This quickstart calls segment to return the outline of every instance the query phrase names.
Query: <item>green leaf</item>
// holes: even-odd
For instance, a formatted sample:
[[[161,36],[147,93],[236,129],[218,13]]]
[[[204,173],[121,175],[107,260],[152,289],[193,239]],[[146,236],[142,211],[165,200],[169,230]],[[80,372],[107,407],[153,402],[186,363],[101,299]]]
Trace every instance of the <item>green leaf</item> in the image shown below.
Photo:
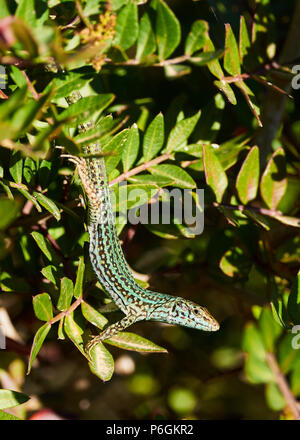
[[[113,210],[118,211],[125,214],[127,210],[137,208],[146,203],[158,193],[159,189],[158,185],[145,184],[141,184],[137,184],[123,185],[116,188],[115,199],[113,202]]]
[[[33,306],[35,314],[37,318],[43,321],[48,321],[52,319],[53,317],[52,303],[50,295],[47,293],[43,293],[37,295],[33,297]]]
[[[107,324],[108,320],[100,313],[94,308],[90,305],[84,301],[82,301],[81,304],[81,310],[84,317],[91,323],[102,330],[105,325]]]
[[[225,26],[225,48],[224,63],[224,67],[228,73],[234,76],[240,74],[241,72],[239,52],[236,40],[233,32],[231,27],[228,22]]]
[[[237,101],[234,92],[228,83],[223,81],[214,81],[214,83],[218,89],[224,93],[228,100],[232,105],[236,105],[237,103]]]
[[[296,369],[300,359],[299,350],[293,347],[293,339],[297,336],[293,333],[290,333],[285,335],[285,336],[280,342],[279,347],[278,360],[281,371],[286,375],[287,374],[294,369]]]
[[[202,20],[196,20],[192,25],[191,30],[188,35],[185,44],[185,54],[189,56],[203,48],[207,40],[208,36],[208,24],[206,21]]]
[[[93,374],[100,378],[104,382],[110,380],[113,374],[114,370],[114,359],[110,353],[100,341],[99,343],[92,348],[90,352],[91,360],[89,363],[89,366]]]
[[[244,16],[240,16],[240,29],[239,44],[239,48],[240,62],[242,63],[244,59],[247,55],[251,47],[251,43],[248,32],[246,22]]]
[[[27,93],[27,85],[26,87],[20,88],[15,91],[5,102],[1,103],[0,108],[0,119],[4,120],[10,118],[20,106],[22,106],[26,97]]]
[[[272,300],[271,305],[273,316],[275,320],[278,324],[284,328],[288,328],[289,326],[289,322],[287,310],[284,302],[282,297],[280,297],[277,286],[274,280],[270,278],[270,282],[271,300]]]
[[[58,262],[58,258],[57,256],[53,250],[51,245],[48,239],[47,239],[40,233],[34,230],[31,234],[33,238],[34,239],[41,250],[48,259],[50,261],[54,263]]]
[[[269,161],[263,174],[260,185],[260,189],[262,197],[265,202],[270,209],[276,209],[280,201],[284,195],[287,187],[286,171],[285,156],[284,151],[281,147],[274,152]]]
[[[27,191],[28,190],[21,188],[16,189],[27,199],[30,200],[37,210],[38,212],[42,212],[42,209],[34,196]]]
[[[237,101],[234,93],[232,89],[228,83],[224,81],[223,82],[224,74],[219,61],[216,57],[213,60],[207,63],[207,66],[211,73],[219,79],[219,80],[214,82],[214,83],[225,95],[231,104],[236,105]],[[213,52],[216,50],[215,49],[214,45],[210,39],[208,39],[204,47],[204,52]]]
[[[162,147],[164,140],[164,117],[160,112],[153,120],[148,127],[145,134],[143,144],[143,157],[145,162],[150,161],[154,157],[155,157]]]
[[[27,84],[25,77],[22,74],[20,69],[13,65],[11,67],[11,76],[17,86],[20,88],[21,88],[28,85]]]
[[[259,126],[262,127],[262,123],[259,116],[260,116],[260,108],[255,102],[255,96],[251,89],[247,86],[245,82],[241,81],[236,81],[235,84],[241,91],[245,98],[248,105],[250,109],[254,115],[257,121]]]
[[[21,420],[21,419],[11,414],[4,411],[0,410],[0,420]],[[1,9],[1,5],[0,7]]]
[[[284,398],[276,384],[272,382],[271,382],[267,384],[266,389],[266,400],[268,404],[269,407],[274,411],[280,411],[286,406],[286,402]]]
[[[9,170],[11,175],[16,183],[21,183],[22,181],[23,163],[23,159],[21,155],[21,152],[15,150],[11,152],[9,166]]]
[[[245,373],[249,380],[253,383],[264,383],[273,382],[275,378],[274,379],[274,374],[271,370],[267,363],[259,358],[252,354],[246,358],[245,365]]]
[[[180,24],[178,20],[171,9],[167,5],[163,0],[157,0],[157,10],[156,33],[156,38],[158,50],[159,59],[162,60],[167,59],[174,51],[180,42],[181,37],[181,33]]]
[[[34,186],[36,185],[36,181],[37,165],[36,161],[29,157],[26,157],[24,161],[23,174],[25,182],[30,186]]]
[[[94,141],[100,140],[102,142],[107,141],[107,139],[115,133],[121,125],[120,119],[113,119],[111,115],[109,115],[104,117],[97,123],[95,127],[92,128],[77,135],[74,139],[78,144],[83,145],[88,145]]]
[[[299,271],[295,280],[293,283],[290,294],[288,300],[288,304],[287,306],[289,315],[291,318],[294,324],[300,324],[300,271]]]
[[[74,289],[72,280],[66,277],[64,277],[61,281],[60,293],[57,304],[57,309],[61,311],[65,311],[68,310],[71,304]]]
[[[136,124],[135,124],[129,129],[127,140],[126,140],[122,154],[122,159],[124,173],[130,170],[135,162],[137,158],[139,149],[139,133],[138,128]]]
[[[0,198],[0,230],[6,229],[17,217],[19,213],[19,207],[16,203],[16,202],[7,198]]]
[[[51,328],[50,324],[47,323],[40,327],[35,336],[33,342],[29,359],[27,374],[29,374],[31,370],[32,365],[45,339]]]
[[[243,278],[247,277],[250,270],[252,264],[247,255],[243,251],[240,247],[235,246],[225,252],[220,261],[220,267],[223,272],[228,276],[234,278]]]
[[[277,215],[273,215],[273,219],[274,218],[280,222],[287,225],[300,228],[300,219],[296,217],[285,216]]]
[[[1,19],[10,15],[11,14],[7,6],[6,1],[0,3],[0,19]]]
[[[257,146],[254,146],[249,152],[246,158],[243,163],[236,180],[236,188],[240,199],[243,204],[247,204],[251,200],[255,199],[257,192],[259,181],[259,150]]]
[[[116,11],[122,7],[123,5],[127,4],[129,0],[111,0],[111,3],[112,11]]]
[[[220,50],[205,52],[197,53],[189,59],[190,62],[198,66],[204,66],[211,62],[212,61],[217,60],[222,57],[224,53],[224,49],[218,49]]]
[[[70,72],[62,76],[58,76],[53,79],[50,83],[46,89],[46,91],[50,90],[51,88],[55,89],[55,95],[54,97],[55,101],[61,98],[69,97],[74,90],[78,90],[88,83],[87,79],[80,74],[75,72]]]
[[[172,80],[183,76],[186,75],[190,74],[192,70],[191,67],[183,64],[175,64],[171,65],[165,65],[164,68],[165,73],[166,77]]]
[[[148,13],[145,12],[140,22],[139,31],[137,42],[136,59],[140,60],[148,56],[153,54],[156,48],[156,42],[154,33],[152,27],[151,21]]]
[[[144,175],[135,175],[129,178],[128,177],[128,181],[133,183],[148,184],[156,185],[161,188],[165,186],[169,186],[173,184],[174,180],[171,178],[164,176],[158,175],[152,175],[146,174]]]
[[[43,24],[48,17],[49,13],[47,6],[47,2],[44,0],[38,2],[38,4],[33,0],[19,0],[18,5],[15,15],[23,20],[32,28]]]
[[[59,209],[53,200],[50,199],[43,194],[38,192],[33,192],[33,194],[36,198],[38,202],[54,216],[57,221],[59,221],[61,218],[60,210]]]
[[[64,329],[67,335],[74,344],[83,355],[86,356],[84,346],[83,337],[82,337],[84,330],[74,318],[74,316],[73,311],[71,314],[67,314],[65,318],[64,325]]]
[[[30,399],[30,397],[22,393],[10,390],[4,389],[0,389],[0,409],[4,409],[14,407],[20,405],[24,403]]]
[[[262,311],[259,320],[259,326],[261,330],[261,334],[267,351],[270,352],[274,352],[275,348],[275,343],[282,331],[282,327],[274,320],[270,308],[265,307]]]
[[[179,121],[176,125],[171,131],[169,135],[166,147],[164,151],[169,152],[176,151],[176,149],[184,144],[194,129],[199,119],[201,112],[199,111],[193,116],[189,118]]]
[[[266,352],[265,346],[260,333],[254,323],[250,323],[246,325],[243,338],[242,346],[245,351],[256,356],[257,357],[262,360],[265,360]]]
[[[118,14],[115,29],[115,35],[114,44],[121,47],[122,49],[126,50],[132,46],[135,42],[138,36],[138,11],[137,4],[131,0]]]
[[[22,106],[19,105],[11,120],[11,123],[15,130],[17,132],[21,134],[23,133],[31,127],[34,121],[38,118],[50,97],[50,93],[39,96],[39,100],[32,99],[28,100],[26,104]]]
[[[31,30],[36,26],[36,10],[34,0],[20,0],[19,4],[15,13],[15,17],[21,18],[21,20],[17,20],[11,24],[13,30],[16,37],[22,44],[32,57],[36,57],[38,54],[38,45],[33,35]]]
[[[41,271],[45,278],[51,282],[52,282],[57,288],[60,277],[60,269],[53,265],[49,265],[42,268]]]
[[[76,280],[74,290],[74,297],[77,299],[83,296],[83,286],[84,278],[85,266],[84,259],[81,257],[80,257],[78,266]]]
[[[291,378],[291,389],[293,393],[296,397],[299,397],[300,395],[300,373],[299,368],[295,368],[292,373]]]
[[[144,338],[140,336],[133,333],[125,332],[121,332],[116,335],[106,340],[105,339],[105,343],[124,349],[129,350],[140,352],[152,352],[167,353],[167,350]]]
[[[203,162],[206,180],[207,183],[211,188],[215,194],[217,202],[221,202],[225,191],[227,187],[228,183],[227,177],[225,172],[219,160],[213,151],[209,148],[203,147]]]
[[[268,217],[262,215],[254,211],[246,210],[244,210],[243,213],[248,217],[252,219],[253,221],[264,229],[268,231],[271,229],[271,223]]]
[[[85,16],[88,16],[98,14],[100,11],[101,6],[101,2],[98,1],[100,0],[88,0],[86,3],[83,11]]]
[[[188,173],[177,165],[162,164],[151,167],[149,170],[153,175],[158,175],[173,180],[172,186],[175,186],[181,188],[191,188],[191,189],[196,187],[196,183]]]
[[[95,112],[100,113],[112,102],[114,98],[114,94],[100,94],[100,95],[84,97],[79,100],[71,105],[58,115],[58,121],[65,121],[69,120],[71,122],[66,122],[67,125],[76,125],[92,118],[92,117]]]
[[[125,143],[127,139],[129,133],[129,129],[125,129],[113,137],[102,149],[103,153],[113,153],[105,158],[105,160],[107,175],[116,168],[119,163],[121,159]]]

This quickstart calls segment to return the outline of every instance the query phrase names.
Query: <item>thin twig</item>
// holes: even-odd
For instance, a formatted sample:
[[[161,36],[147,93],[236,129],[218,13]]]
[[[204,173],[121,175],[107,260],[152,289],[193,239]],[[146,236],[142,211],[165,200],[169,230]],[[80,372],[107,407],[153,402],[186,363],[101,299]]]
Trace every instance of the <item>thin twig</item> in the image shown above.
[[[78,14],[86,26],[87,27],[90,29],[92,28],[92,26],[90,22],[86,16],[85,16],[81,5],[79,0],[75,0],[75,3]]]
[[[20,70],[21,73],[24,77],[28,86],[28,87],[32,94],[34,99],[38,101],[39,99],[39,95],[37,91],[35,89],[32,83],[24,70]]]
[[[156,165],[166,160],[171,159],[172,159],[172,157],[170,153],[166,153],[156,158],[137,167],[127,172],[123,173],[119,176],[111,181],[109,184],[111,186],[115,184],[125,180],[134,175],[139,174],[139,173],[148,169],[151,167]]]
[[[79,297],[70,307],[68,310],[63,311],[50,320],[47,323],[51,325],[57,322],[64,317],[69,315],[83,302],[83,298],[81,297]]]
[[[285,377],[281,371],[278,364],[277,360],[273,353],[267,353],[266,360],[269,366],[275,377],[276,383],[281,392],[285,399],[287,404],[291,411],[295,420],[300,420],[300,412],[297,401],[295,397],[291,391],[288,383]]]

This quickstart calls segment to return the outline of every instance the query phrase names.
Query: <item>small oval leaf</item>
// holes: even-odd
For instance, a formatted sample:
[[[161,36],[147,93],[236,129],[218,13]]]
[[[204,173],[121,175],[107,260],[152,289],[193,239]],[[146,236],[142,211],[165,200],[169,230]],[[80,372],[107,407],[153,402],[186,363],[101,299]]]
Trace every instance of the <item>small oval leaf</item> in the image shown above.
[[[237,177],[236,184],[237,191],[240,199],[243,204],[247,204],[248,202],[252,200],[256,197],[259,181],[259,151],[257,146],[254,146],[249,152],[241,168]]]
[[[53,316],[52,303],[50,295],[47,293],[42,293],[33,297],[33,306],[35,314],[37,318],[43,321],[49,321]]]
[[[103,381],[109,381],[113,375],[114,369],[114,359],[110,353],[100,341],[99,343],[90,350],[90,354],[91,360],[89,363],[90,370],[98,377]]]
[[[152,352],[167,353],[168,351],[164,348],[157,345],[151,341],[140,336],[136,334],[128,332],[121,332],[116,335],[110,338],[105,340],[105,343],[124,349],[129,350],[140,352]]]
[[[32,365],[45,339],[51,328],[50,324],[46,323],[41,327],[40,328],[35,335],[32,346],[29,359],[27,374],[29,374],[31,370]]]

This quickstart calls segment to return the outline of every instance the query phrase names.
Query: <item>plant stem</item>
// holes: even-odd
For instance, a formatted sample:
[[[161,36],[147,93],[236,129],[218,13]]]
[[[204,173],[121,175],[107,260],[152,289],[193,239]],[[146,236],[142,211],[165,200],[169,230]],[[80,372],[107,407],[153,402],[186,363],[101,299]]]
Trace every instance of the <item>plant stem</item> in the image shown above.
[[[139,173],[148,169],[151,167],[156,165],[164,161],[172,158],[171,154],[170,153],[166,153],[160,156],[159,156],[154,159],[139,166],[127,172],[123,173],[115,179],[110,182],[109,185],[111,186],[115,184],[125,180],[134,175],[139,174]]]
[[[291,411],[295,420],[300,420],[300,412],[297,400],[291,391],[288,383],[285,377],[281,371],[278,364],[276,357],[273,353],[267,353],[266,360],[275,377],[276,383],[281,392],[285,399],[287,404]]]
[[[47,322],[51,325],[57,322],[64,317],[69,315],[70,314],[82,303],[83,299],[84,298],[80,297],[72,304],[68,310],[63,311]]]

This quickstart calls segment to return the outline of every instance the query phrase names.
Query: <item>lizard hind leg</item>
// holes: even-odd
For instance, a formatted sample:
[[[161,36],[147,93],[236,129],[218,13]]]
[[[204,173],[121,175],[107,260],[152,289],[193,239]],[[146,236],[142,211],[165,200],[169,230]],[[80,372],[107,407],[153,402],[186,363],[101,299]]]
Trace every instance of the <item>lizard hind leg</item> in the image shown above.
[[[124,317],[124,318],[117,322],[113,324],[100,333],[99,335],[92,337],[91,341],[86,345],[86,351],[88,355],[89,358],[91,358],[91,350],[99,343],[105,340],[110,338],[139,320],[135,315],[128,315]]]

